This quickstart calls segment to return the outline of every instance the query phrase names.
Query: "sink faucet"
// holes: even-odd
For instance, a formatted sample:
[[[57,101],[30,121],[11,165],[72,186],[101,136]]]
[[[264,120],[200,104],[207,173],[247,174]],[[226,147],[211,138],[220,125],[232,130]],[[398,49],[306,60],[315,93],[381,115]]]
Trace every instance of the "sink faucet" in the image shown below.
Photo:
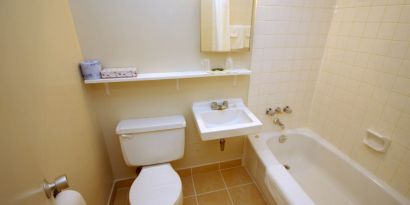
[[[218,105],[218,103],[216,102],[212,102],[211,105],[211,109],[214,110],[224,110],[228,108],[229,107],[228,105],[228,101],[224,100],[226,101],[223,101],[222,105]]]
[[[281,129],[285,129],[285,125],[283,124],[279,118],[274,118],[273,120],[273,124],[278,125]]]

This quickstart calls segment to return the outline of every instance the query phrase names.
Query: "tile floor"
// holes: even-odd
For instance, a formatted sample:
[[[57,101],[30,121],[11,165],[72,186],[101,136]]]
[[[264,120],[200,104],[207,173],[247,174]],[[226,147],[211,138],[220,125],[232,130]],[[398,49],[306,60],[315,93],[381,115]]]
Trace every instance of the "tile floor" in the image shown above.
[[[250,177],[245,169],[242,167],[223,168],[222,166],[209,166],[205,167],[202,167],[198,169],[191,169],[188,171],[178,171],[181,177],[183,187],[184,201],[183,205],[266,205],[266,204],[255,184]],[[115,193],[114,205],[129,205],[128,198],[129,187],[118,188],[116,195]]]
[[[230,168],[218,170],[212,170],[195,173],[193,169],[191,174],[180,174],[183,185],[184,201],[184,205],[266,205],[266,204],[255,184],[250,177],[247,172],[243,167],[233,167],[235,168]]]

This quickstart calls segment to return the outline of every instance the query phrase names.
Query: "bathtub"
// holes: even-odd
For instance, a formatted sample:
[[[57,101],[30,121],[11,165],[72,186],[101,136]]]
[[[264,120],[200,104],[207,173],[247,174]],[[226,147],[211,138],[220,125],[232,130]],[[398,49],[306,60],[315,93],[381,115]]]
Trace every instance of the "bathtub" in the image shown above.
[[[379,179],[352,160],[318,135],[307,129],[295,129],[282,132],[270,132],[257,134],[248,136],[250,143],[264,167],[265,173],[264,184],[277,204],[308,205],[339,205],[358,204],[383,205],[410,204],[408,200]]]

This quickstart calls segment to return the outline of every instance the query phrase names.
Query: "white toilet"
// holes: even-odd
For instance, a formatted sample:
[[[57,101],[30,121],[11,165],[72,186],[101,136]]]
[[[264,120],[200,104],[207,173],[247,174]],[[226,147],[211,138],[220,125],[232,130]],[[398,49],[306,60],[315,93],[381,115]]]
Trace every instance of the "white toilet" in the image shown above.
[[[117,126],[116,132],[119,135],[121,147],[124,159],[128,166],[144,166],[139,175],[133,183],[130,190],[129,197],[131,205],[182,205],[183,201],[182,186],[181,181],[179,176],[168,162],[182,158],[184,154],[185,134],[186,121],[182,115],[171,116],[152,118],[122,120]]]

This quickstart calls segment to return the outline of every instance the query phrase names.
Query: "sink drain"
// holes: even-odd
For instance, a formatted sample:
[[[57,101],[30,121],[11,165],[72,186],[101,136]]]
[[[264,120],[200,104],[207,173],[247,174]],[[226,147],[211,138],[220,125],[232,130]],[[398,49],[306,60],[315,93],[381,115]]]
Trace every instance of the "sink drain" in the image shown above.
[[[290,166],[285,164],[283,165],[285,169],[290,170]]]

